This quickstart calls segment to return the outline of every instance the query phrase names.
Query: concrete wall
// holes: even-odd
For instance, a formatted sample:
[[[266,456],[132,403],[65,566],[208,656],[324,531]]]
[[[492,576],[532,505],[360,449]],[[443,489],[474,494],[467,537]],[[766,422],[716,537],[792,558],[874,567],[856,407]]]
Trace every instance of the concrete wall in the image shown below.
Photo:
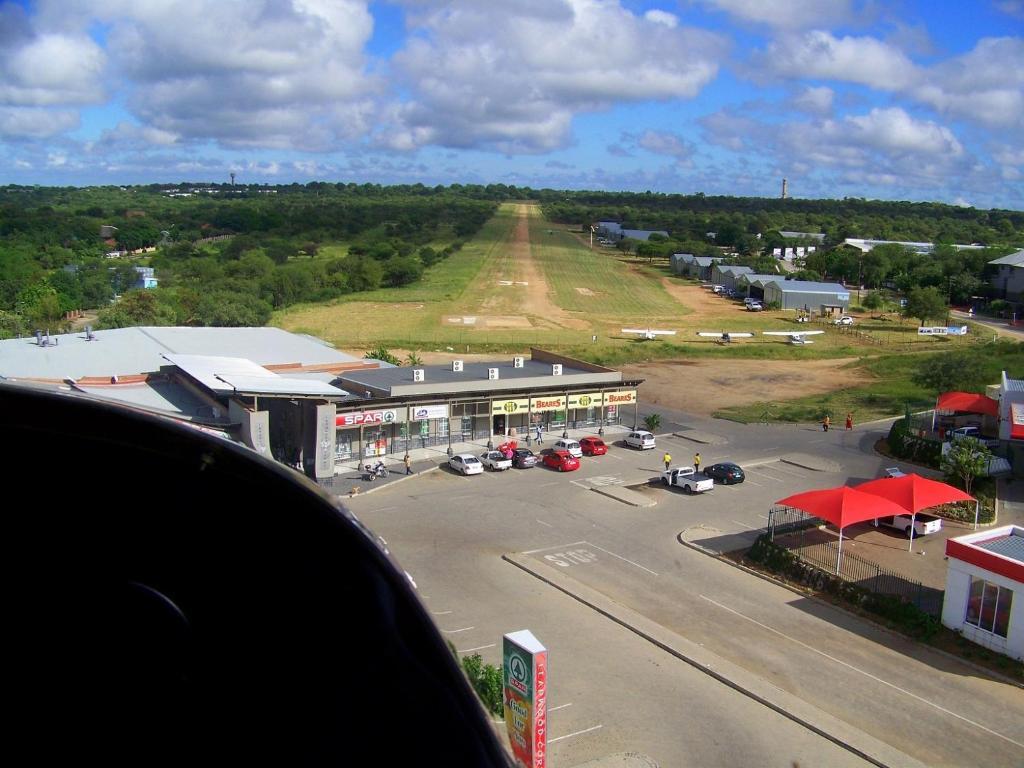
[[[1024,268],[1010,265],[999,265],[998,274],[992,278],[992,284],[998,297],[1004,298],[1013,301],[1021,301],[1024,293]]]
[[[962,634],[964,638],[990,649],[1017,659],[1024,659],[1024,585],[992,572],[950,557],[947,562],[947,579],[941,620],[943,625]],[[967,609],[970,587],[970,580],[972,576],[1014,591],[1007,639],[964,622]]]

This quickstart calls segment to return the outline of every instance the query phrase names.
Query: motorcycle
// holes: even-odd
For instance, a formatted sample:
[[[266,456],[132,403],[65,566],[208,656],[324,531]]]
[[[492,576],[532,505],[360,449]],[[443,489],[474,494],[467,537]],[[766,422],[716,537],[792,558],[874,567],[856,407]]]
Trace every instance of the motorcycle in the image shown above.
[[[363,479],[373,482],[372,481],[377,478],[387,478],[389,473],[383,462],[379,461],[377,464],[373,465],[368,464],[364,465],[364,472]]]

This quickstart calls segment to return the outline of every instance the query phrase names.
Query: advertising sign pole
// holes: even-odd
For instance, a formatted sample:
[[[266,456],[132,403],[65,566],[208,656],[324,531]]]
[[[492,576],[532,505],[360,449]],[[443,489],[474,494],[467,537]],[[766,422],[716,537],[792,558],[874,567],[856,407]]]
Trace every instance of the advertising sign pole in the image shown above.
[[[547,740],[547,650],[528,629],[503,635],[503,660],[504,716],[514,758],[520,766],[527,768],[546,768]]]

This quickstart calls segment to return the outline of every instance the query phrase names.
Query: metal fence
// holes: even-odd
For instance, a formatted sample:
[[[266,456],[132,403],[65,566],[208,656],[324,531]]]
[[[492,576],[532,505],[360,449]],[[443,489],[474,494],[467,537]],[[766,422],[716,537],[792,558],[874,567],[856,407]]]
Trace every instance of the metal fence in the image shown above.
[[[941,616],[944,591],[925,586],[920,582],[845,550],[840,559],[838,542],[833,540],[819,540],[803,535],[807,529],[815,529],[825,522],[800,510],[784,507],[770,510],[766,531],[773,542],[776,535],[799,532],[800,536],[795,542],[787,542],[786,548],[801,561],[828,574],[858,585],[875,594],[891,595],[913,604],[922,611],[937,618]],[[836,574],[837,561],[840,569]]]

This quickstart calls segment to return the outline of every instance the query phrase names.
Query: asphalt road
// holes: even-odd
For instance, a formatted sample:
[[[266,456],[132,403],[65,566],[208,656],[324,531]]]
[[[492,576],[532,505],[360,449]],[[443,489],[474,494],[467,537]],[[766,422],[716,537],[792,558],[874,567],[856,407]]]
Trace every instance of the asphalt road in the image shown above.
[[[725,564],[680,543],[679,537],[711,542],[753,535],[773,501],[792,492],[876,477],[885,462],[869,450],[886,425],[825,433],[814,427],[752,427],[668,413],[671,428],[700,435],[707,443],[662,435],[657,450],[640,453],[616,446],[608,456],[584,459],[581,471],[563,474],[540,468],[464,478],[441,469],[349,501],[351,509],[386,541],[415,580],[441,631],[463,652],[479,652],[488,663],[499,664],[501,634],[528,627],[549,647],[551,658],[551,764],[568,766],[616,752],[638,750],[664,765],[843,765],[863,763],[860,758],[719,682],[500,558],[515,551],[622,605],[779,689],[924,763],[934,765],[1024,765],[1024,696],[1019,688],[984,677],[973,668],[899,638],[862,621]],[[635,508],[594,491],[593,487],[639,483],[660,473],[665,448],[682,464],[699,448],[705,465],[727,458],[748,467],[748,482],[692,497],[660,487],[642,491],[655,505]],[[813,455],[836,471],[815,471],[777,460],[796,451]]]

